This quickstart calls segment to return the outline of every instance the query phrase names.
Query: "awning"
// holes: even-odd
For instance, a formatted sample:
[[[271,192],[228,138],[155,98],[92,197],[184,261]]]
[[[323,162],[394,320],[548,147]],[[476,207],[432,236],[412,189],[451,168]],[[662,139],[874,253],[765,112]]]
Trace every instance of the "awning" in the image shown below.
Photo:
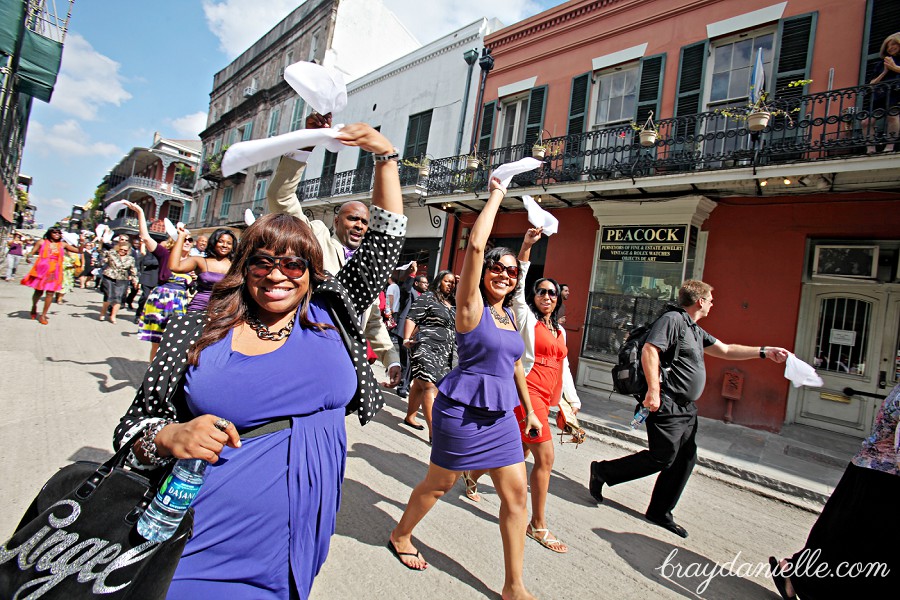
[[[22,47],[17,74],[19,91],[46,102],[50,101],[60,68],[63,44],[42,36],[30,30],[26,29],[23,33]]]

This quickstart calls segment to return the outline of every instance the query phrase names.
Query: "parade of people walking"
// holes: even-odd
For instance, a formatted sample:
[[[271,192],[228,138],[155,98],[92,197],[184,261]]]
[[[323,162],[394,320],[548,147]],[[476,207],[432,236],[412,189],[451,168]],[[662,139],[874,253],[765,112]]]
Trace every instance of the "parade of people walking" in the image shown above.
[[[117,242],[114,248],[106,252],[104,256],[103,283],[104,299],[99,316],[100,321],[105,321],[109,310],[109,323],[117,323],[117,314],[129,289],[139,287],[139,281],[134,257],[131,252],[131,245],[126,239]]]

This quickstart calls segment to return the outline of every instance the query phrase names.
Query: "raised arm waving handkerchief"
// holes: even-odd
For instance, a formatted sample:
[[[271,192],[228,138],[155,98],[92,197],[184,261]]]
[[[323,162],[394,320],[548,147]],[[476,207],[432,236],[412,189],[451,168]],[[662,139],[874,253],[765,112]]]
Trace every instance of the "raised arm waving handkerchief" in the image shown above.
[[[236,143],[227,150],[221,164],[223,175],[227,177],[250,166],[272,159],[301,148],[326,144],[329,150],[336,151],[331,143],[337,144],[337,150],[345,147],[334,139],[339,135],[340,125],[332,129],[305,129],[291,132],[273,137]]]
[[[163,223],[165,230],[168,236],[173,240],[177,240],[178,236],[178,227],[183,227],[183,223],[179,222],[177,226],[172,224],[172,223],[168,218],[164,218]],[[190,232],[187,230],[185,230],[186,236],[190,236]]]
[[[528,215],[529,222],[536,227],[543,227],[543,233],[549,236],[558,232],[558,219],[544,209],[529,195],[523,195],[522,199]]]
[[[244,220],[247,226],[251,225],[257,220],[251,209],[247,208],[245,211],[244,216]]]
[[[336,113],[344,109],[347,105],[347,92],[345,83],[341,73],[334,69],[309,62],[298,62],[286,67],[284,73],[284,79],[312,108],[321,114]]]
[[[808,386],[815,387],[820,387],[824,385],[822,378],[818,375],[813,367],[796,357],[793,353],[789,353],[785,365],[784,377],[791,381],[794,387]]]
[[[115,219],[117,215],[122,209],[126,208],[125,200],[120,200],[115,202],[111,203],[104,209],[105,213],[110,220]]]
[[[513,176],[522,173],[533,170],[541,166],[542,162],[534,158],[528,157],[514,162],[501,165],[492,172],[491,176],[500,180],[504,188],[508,188]]]

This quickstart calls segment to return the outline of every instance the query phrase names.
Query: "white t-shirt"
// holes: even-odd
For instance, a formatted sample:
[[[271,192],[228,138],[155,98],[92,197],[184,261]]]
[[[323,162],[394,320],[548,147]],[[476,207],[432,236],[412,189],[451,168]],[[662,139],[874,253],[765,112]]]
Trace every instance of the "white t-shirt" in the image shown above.
[[[396,313],[399,309],[400,297],[400,291],[399,286],[395,283],[391,283],[388,287],[386,291],[386,297],[390,296],[391,305],[390,306],[392,313]]]

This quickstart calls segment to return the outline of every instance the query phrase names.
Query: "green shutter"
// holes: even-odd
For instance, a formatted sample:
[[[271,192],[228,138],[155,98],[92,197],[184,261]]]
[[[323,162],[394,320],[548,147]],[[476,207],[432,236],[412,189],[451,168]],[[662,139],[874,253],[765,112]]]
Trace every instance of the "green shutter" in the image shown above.
[[[701,42],[681,47],[681,58],[679,67],[678,88],[676,92],[676,101],[675,116],[685,116],[700,113],[705,69],[708,53],[708,39]]]
[[[301,129],[303,125],[303,116],[305,105],[304,99],[298,97],[295,100],[292,112],[291,120],[290,131],[295,131]]]
[[[591,79],[591,72],[574,77],[572,80],[570,99],[569,115],[567,125],[567,135],[577,135],[585,132],[587,121],[586,117],[589,104],[589,94]]]
[[[326,150],[324,154],[322,177],[326,177],[333,176],[336,170],[337,154]]]
[[[491,149],[493,132],[496,110],[497,101],[492,101],[484,105],[480,129],[480,133],[477,150],[480,155],[487,156]]]
[[[253,122],[252,120],[247,122],[244,129],[242,141],[246,141],[251,140]]]
[[[663,84],[663,77],[666,56],[664,53],[647,57],[641,59],[640,77],[635,120],[639,124],[643,124],[648,117],[651,110],[655,120],[660,120],[660,101]]]
[[[883,71],[883,60],[880,55],[881,45],[886,38],[900,29],[900,3],[896,0],[868,0],[866,15],[867,28],[865,34],[859,84],[864,85]]]
[[[530,148],[542,135],[543,123],[546,103],[547,85],[534,88],[530,91],[524,142],[527,151],[526,154],[530,152]]]
[[[817,13],[806,14],[784,19],[779,22],[777,38],[779,43],[777,55],[775,59],[776,70],[774,88],[767,86],[769,90],[774,92],[773,98],[781,100],[788,98],[799,97],[803,95],[803,87],[787,87],[791,81],[807,79],[811,68],[813,43],[817,17]]]
[[[426,155],[431,122],[432,122],[432,111],[428,111],[416,115],[410,116],[405,144],[403,154],[404,158],[418,158]]]

